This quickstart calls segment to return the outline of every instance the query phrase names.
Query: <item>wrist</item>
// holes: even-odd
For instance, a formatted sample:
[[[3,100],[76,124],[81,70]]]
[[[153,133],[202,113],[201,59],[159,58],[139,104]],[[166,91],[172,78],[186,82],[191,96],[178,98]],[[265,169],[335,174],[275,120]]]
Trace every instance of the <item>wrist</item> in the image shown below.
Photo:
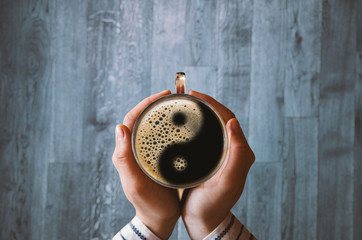
[[[162,217],[162,218],[158,216],[156,217],[143,216],[142,214],[136,214],[136,215],[148,229],[158,237],[158,238],[163,239],[168,239],[172,233],[175,225],[178,219],[178,215],[176,218],[176,216]]]
[[[208,235],[225,219],[228,214],[229,213],[224,213],[226,214],[214,214],[211,216],[199,217],[201,216],[187,216],[183,217],[183,220],[188,233],[191,239],[202,239],[206,237]]]

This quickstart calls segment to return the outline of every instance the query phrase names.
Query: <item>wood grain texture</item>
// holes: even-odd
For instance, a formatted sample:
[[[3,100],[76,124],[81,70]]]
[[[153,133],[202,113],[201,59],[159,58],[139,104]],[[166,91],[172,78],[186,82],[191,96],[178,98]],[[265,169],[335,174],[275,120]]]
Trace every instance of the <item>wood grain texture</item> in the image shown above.
[[[0,152],[1,156],[0,167],[2,173],[0,176],[1,183],[0,198],[0,222],[1,226],[0,238],[4,239],[18,236],[24,233],[30,233],[28,221],[29,217],[29,209],[23,207],[27,200],[27,195],[23,189],[19,191],[22,184],[27,180],[26,176],[22,176],[24,169],[24,163],[21,159],[19,139],[21,135],[17,133],[16,124],[19,121],[16,116],[21,114],[20,109],[15,106],[23,100],[18,98],[19,92],[19,81],[16,76],[18,57],[17,53],[19,50],[20,40],[20,36],[19,26],[15,28],[11,26],[19,25],[17,3],[13,1],[2,1],[0,9],[0,31],[8,34],[1,34],[0,71],[1,102],[0,107]],[[23,213],[23,218],[20,217]]]
[[[248,188],[247,218],[248,228],[257,239],[282,239],[280,230],[281,226],[281,215],[280,213],[282,188],[281,190],[282,176],[282,166],[280,162],[271,162],[267,163],[261,162],[255,162],[250,171],[248,178],[249,183]]]
[[[216,39],[217,37],[216,30],[217,32],[216,18],[217,4],[216,0],[205,1],[201,0],[188,0],[186,5],[185,34],[185,52],[184,56],[185,60],[184,64],[187,66],[217,66],[217,53],[216,49],[217,43]]]
[[[287,118],[285,121],[285,132],[283,156],[282,191],[282,214],[281,239],[317,239],[317,221],[318,179],[318,118]]]
[[[123,121],[125,114],[144,98],[154,93],[167,89],[174,91],[174,79],[176,71],[185,71],[187,76],[186,88],[196,90],[210,95],[235,112],[256,156],[256,163],[252,166],[243,194],[232,211],[258,239],[361,239],[362,165],[362,86],[362,1],[326,0],[321,1],[273,0],[266,1],[238,0],[180,0],[123,0],[91,1],[1,0],[0,6],[0,239],[110,239],[136,214],[125,196],[119,178],[111,160],[114,148],[114,126]],[[181,218],[169,239],[189,239]]]
[[[185,59],[185,32],[186,0],[175,1],[163,0],[154,0],[153,9],[153,24],[152,47],[152,58],[151,81],[151,92],[154,93],[169,89],[173,92],[175,88],[174,81],[176,72],[184,71]]]
[[[49,76],[51,72],[50,55],[50,45],[51,41],[49,31],[50,20],[47,10],[49,6],[45,3],[28,3],[21,5],[17,2],[4,2],[4,12],[9,8],[9,13],[2,13],[2,28],[6,33],[0,42],[5,43],[1,49],[1,81],[4,88],[0,91],[3,95],[1,113],[2,122],[0,132],[5,134],[1,137],[1,168],[3,173],[1,177],[2,186],[1,193],[1,239],[18,239],[27,236],[34,239],[41,239],[46,193],[47,159],[49,152],[49,133],[50,110]]]
[[[92,182],[93,175],[89,173],[94,165],[87,163],[50,163],[48,173],[48,189],[45,219],[44,239],[74,239],[76,235],[78,239],[91,239],[89,235],[91,233],[89,224],[91,216],[91,202],[89,202],[91,191],[87,191],[90,182]]]
[[[283,66],[285,73],[284,77],[285,81],[284,95],[285,99],[285,116],[294,117],[299,117],[318,116],[319,98],[319,79],[321,51],[322,15],[322,1],[308,0],[310,1],[287,1],[285,10],[287,23],[286,30],[286,37],[285,58],[285,66]]]
[[[355,1],[325,1],[323,5],[323,24],[321,70],[320,95],[319,120],[319,146],[318,179],[318,220],[317,224],[318,228],[317,235],[317,239],[353,239],[353,157],[354,135],[355,131],[354,126],[354,88],[355,78],[356,22]],[[330,231],[325,231],[325,229],[330,229]]]
[[[259,1],[254,1],[253,15],[252,40],[252,63],[250,95],[249,129],[253,129],[249,133],[249,144],[254,151],[256,156],[256,161],[263,162],[273,162],[280,161],[282,152],[284,103],[284,90],[283,73],[284,66],[281,60],[284,54],[285,36],[287,25],[283,17],[285,13],[285,0],[274,0],[266,2],[257,0]]]
[[[360,24],[356,24],[356,48],[357,52],[362,52],[362,25]],[[356,15],[357,13],[356,19],[356,23],[358,23],[362,22],[362,2],[360,1],[356,1]]]
[[[212,98],[216,98],[217,92],[217,68],[208,66],[210,67],[205,66],[199,67],[191,67],[186,66],[185,69],[186,74],[187,72],[186,79],[186,91],[190,90],[194,90],[208,95],[214,97]]]
[[[181,216],[178,221],[172,234],[169,239],[171,240],[178,239],[176,240],[188,239],[189,237],[188,233],[187,232],[186,228],[183,222]]]
[[[51,145],[52,155],[49,162],[72,162],[83,161],[82,152],[83,111],[84,105],[84,86],[86,79],[85,70],[86,72],[86,44],[83,43],[87,40],[86,23],[86,2],[79,1],[75,2],[69,1],[61,1],[56,3],[54,11],[52,14],[52,54],[54,63],[52,71],[52,106],[54,109],[52,119],[52,127],[51,131],[52,139]]]
[[[117,55],[117,28],[119,31],[120,14],[118,2],[110,2],[90,1],[86,7],[86,19],[87,38],[85,42],[87,49],[93,49],[86,52],[86,80],[84,90],[84,98],[82,148],[88,150],[83,152],[83,160],[92,164],[95,168],[89,168],[89,173],[92,177],[88,187],[93,190],[88,194],[90,203],[90,217],[87,232],[89,235],[88,239],[110,239],[117,231],[112,224],[113,212],[112,191],[119,194],[119,189],[112,186],[112,174],[118,174],[112,168],[110,161],[112,150],[112,127],[115,115],[114,110],[116,103],[108,100],[109,94],[112,94],[114,99],[117,100],[117,92],[107,92],[111,89],[117,89],[111,81],[114,74],[114,63],[117,63],[116,59]],[[128,217],[127,212],[124,217]]]
[[[353,239],[356,240],[362,236],[362,228],[359,226],[362,226],[362,218],[360,214],[355,213],[362,213],[362,205],[359,203],[362,202],[362,157],[361,159],[362,153],[362,52],[358,52],[356,62],[356,79],[355,92],[355,119],[354,124],[355,124],[354,147],[354,182],[353,211],[354,215],[353,222]]]
[[[218,73],[217,99],[234,112],[240,123],[246,136],[248,137],[250,89],[251,55],[252,30],[253,10],[253,1],[218,1],[217,10],[217,41],[218,63],[217,61]]]

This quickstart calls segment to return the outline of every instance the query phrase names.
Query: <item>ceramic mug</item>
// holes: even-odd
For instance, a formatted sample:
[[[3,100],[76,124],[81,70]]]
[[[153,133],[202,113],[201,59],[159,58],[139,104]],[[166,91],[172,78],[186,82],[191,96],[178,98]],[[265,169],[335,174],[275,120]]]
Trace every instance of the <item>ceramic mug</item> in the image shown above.
[[[228,144],[227,130],[224,121],[217,111],[210,104],[203,100],[185,93],[185,73],[176,73],[176,82],[175,80],[176,93],[162,97],[153,102],[139,115],[134,126],[132,134],[132,145],[133,153],[137,162],[146,175],[158,183],[166,187],[182,189],[194,187],[204,182],[213,176],[221,166],[226,156]]]

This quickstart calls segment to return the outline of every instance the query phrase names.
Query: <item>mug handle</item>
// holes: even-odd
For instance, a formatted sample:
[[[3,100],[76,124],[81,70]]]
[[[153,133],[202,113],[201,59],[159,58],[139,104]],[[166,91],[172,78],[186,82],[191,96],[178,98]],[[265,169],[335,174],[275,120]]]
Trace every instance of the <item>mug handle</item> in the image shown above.
[[[176,94],[185,94],[185,82],[186,76],[184,72],[177,72],[176,75],[175,82],[175,86]]]

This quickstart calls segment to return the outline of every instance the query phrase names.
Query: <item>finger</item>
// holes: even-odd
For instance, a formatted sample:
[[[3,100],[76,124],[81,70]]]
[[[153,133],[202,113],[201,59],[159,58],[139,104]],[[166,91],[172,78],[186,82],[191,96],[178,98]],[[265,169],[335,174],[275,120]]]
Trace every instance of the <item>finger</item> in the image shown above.
[[[226,126],[229,134],[229,142],[228,155],[225,162],[222,167],[221,174],[223,175],[222,178],[229,182],[234,184],[238,182],[244,184],[248,172],[255,159],[255,157],[251,149],[248,144],[238,121],[236,118],[231,118],[233,119],[229,120]]]
[[[127,126],[130,131],[132,131],[133,126],[137,118],[142,111],[150,104],[157,99],[166,95],[171,94],[171,91],[169,90],[165,90],[165,91],[152,95],[146,98],[136,105],[132,110],[127,113],[124,119],[123,124]]]
[[[122,182],[127,181],[138,179],[144,176],[144,174],[138,165],[134,158],[132,150],[131,141],[131,134],[128,128],[124,125],[117,125],[116,130],[116,145],[112,160],[120,176]]]
[[[202,99],[211,104],[217,111],[220,114],[226,124],[231,118],[235,118],[235,117],[234,113],[213,98],[205,94],[200,93],[193,90],[189,90],[188,94]]]

